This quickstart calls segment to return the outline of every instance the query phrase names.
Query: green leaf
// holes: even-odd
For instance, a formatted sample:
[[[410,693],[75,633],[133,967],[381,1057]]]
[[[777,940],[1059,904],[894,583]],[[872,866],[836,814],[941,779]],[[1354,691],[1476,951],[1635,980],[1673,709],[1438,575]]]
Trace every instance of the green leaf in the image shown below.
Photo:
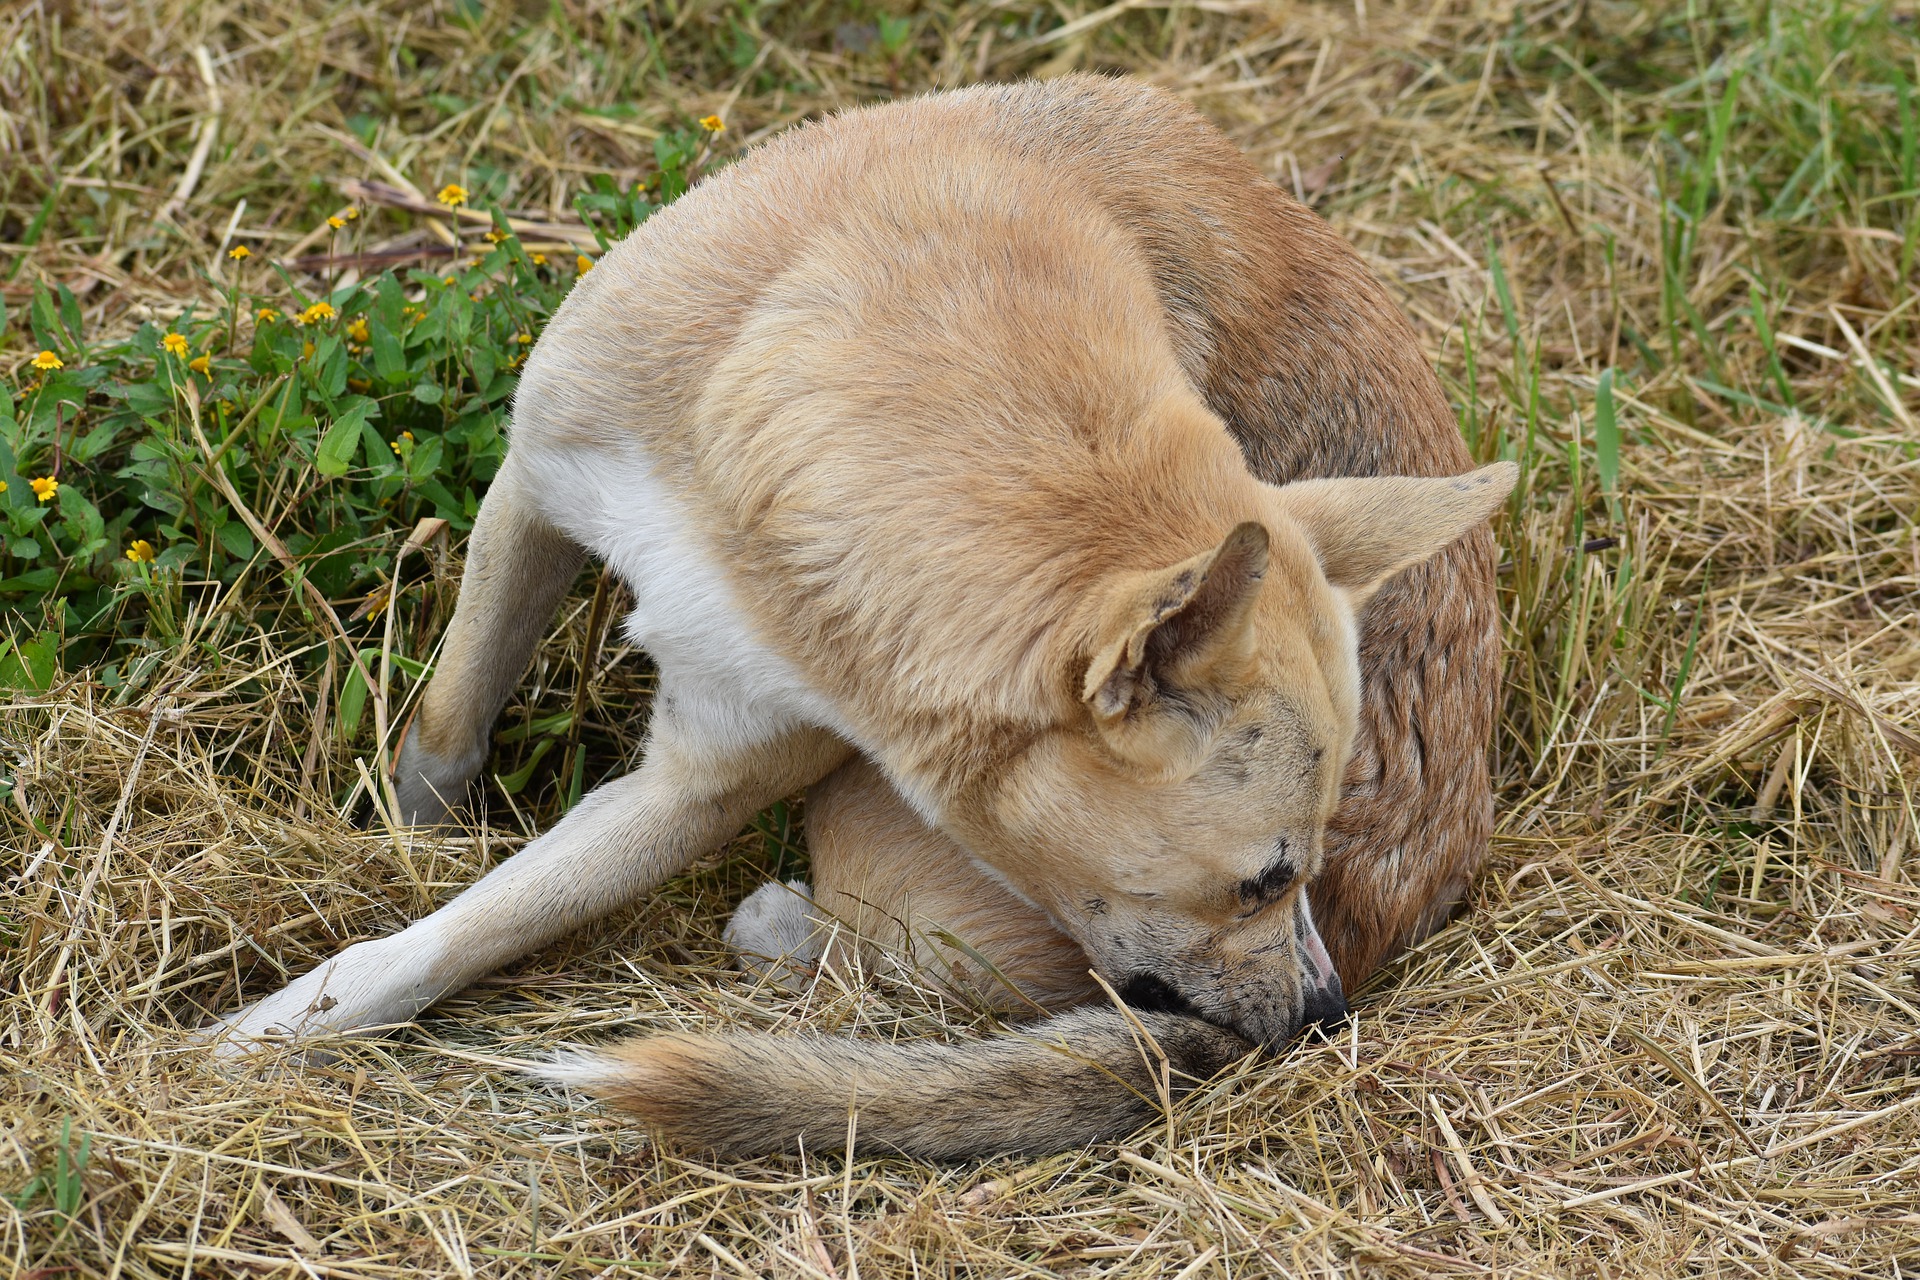
[[[80,342],[83,330],[82,312],[76,297],[65,284],[57,284],[60,318],[67,337],[76,347]]]
[[[430,434],[417,443],[407,464],[407,472],[410,480],[417,484],[434,476],[441,467],[444,455],[444,443],[441,437]]]
[[[445,394],[440,386],[430,381],[424,380],[414,386],[411,393],[414,399],[424,404],[435,405],[440,404]]]
[[[494,352],[484,346],[477,345],[470,350],[469,359],[477,391],[484,393],[493,381],[496,369],[496,358]]]
[[[359,666],[350,666],[338,700],[336,722],[343,738],[351,738],[358,726],[363,714],[368,689]],[[361,656],[363,664],[370,655],[377,658],[377,651],[363,651]]]
[[[30,323],[36,347],[59,350],[63,345],[59,340],[57,323],[52,297],[43,285],[36,283],[30,309]]]
[[[536,743],[526,764],[520,769],[508,775],[495,777],[497,782],[503,791],[510,795],[516,795],[524,788],[543,759],[551,750],[555,744],[555,739],[545,738]]]
[[[369,323],[372,352],[376,374],[385,383],[396,384],[404,380],[408,372],[403,344],[400,339],[386,323],[377,318]]]
[[[316,469],[323,475],[334,477],[344,475],[351,466],[361,442],[361,431],[370,414],[374,403],[364,398],[356,398],[328,427],[320,443],[315,460]]]
[[[43,692],[51,687],[59,672],[58,654],[59,636],[51,631],[43,631],[31,640],[16,642],[0,642],[0,688],[11,690]]]
[[[1596,466],[1603,493],[1610,497],[1617,497],[1620,437],[1617,422],[1614,395],[1615,371],[1609,368],[1601,373],[1597,385],[1595,432]]]
[[[244,524],[238,521],[230,521],[218,528],[216,536],[223,548],[236,560],[248,560],[254,555],[255,545],[253,536]]]
[[[329,335],[319,344],[314,357],[314,362],[319,371],[315,379],[315,387],[326,399],[337,399],[346,391],[348,355],[344,345],[337,336]]]

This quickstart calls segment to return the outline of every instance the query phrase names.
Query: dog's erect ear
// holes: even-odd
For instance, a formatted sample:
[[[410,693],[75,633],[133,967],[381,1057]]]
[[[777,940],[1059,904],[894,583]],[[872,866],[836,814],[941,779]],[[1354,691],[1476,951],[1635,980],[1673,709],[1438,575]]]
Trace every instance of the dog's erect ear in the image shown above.
[[[1282,512],[1308,537],[1329,583],[1345,592],[1356,609],[1395,573],[1434,555],[1489,516],[1503,503],[1518,478],[1518,467],[1512,462],[1499,462],[1460,476],[1432,478],[1394,477],[1320,479],[1293,483],[1274,490]]]
[[[1123,755],[1157,767],[1176,768],[1179,763],[1166,757],[1176,743],[1154,743],[1164,735],[1141,721],[1172,693],[1186,706],[1205,699],[1208,684],[1247,660],[1253,645],[1253,606],[1268,564],[1269,535],[1265,526],[1250,522],[1235,527],[1218,546],[1170,568],[1124,575],[1109,591],[1081,694],[1103,732]],[[1196,725],[1174,736],[1191,737]]]

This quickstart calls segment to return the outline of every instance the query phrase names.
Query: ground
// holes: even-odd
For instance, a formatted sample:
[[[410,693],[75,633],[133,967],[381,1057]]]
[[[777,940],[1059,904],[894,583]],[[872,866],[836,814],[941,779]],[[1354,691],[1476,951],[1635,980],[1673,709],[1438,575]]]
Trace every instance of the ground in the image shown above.
[[[0,10],[0,505],[6,519],[0,664],[0,1238],[18,1276],[987,1275],[1894,1275],[1920,1270],[1920,821],[1920,426],[1915,5],[1374,2],[869,4],[570,1],[525,5],[127,0],[116,7],[24,2]],[[186,1036],[202,1019],[450,896],[635,754],[650,678],[613,629],[620,591],[589,570],[502,724],[481,826],[450,840],[355,823],[444,621],[518,352],[601,243],[705,169],[812,113],[937,86],[1073,69],[1126,71],[1188,95],[1278,180],[1352,238],[1408,307],[1478,457],[1518,459],[1524,482],[1497,526],[1508,664],[1494,761],[1500,828],[1462,918],[1362,991],[1346,1031],[1212,1084],[1127,1143],[1043,1159],[944,1167],[863,1155],[719,1166],[655,1147],[616,1118],[512,1072],[511,1061],[641,1028],[753,1026],[921,1037],[980,1033],[993,1019],[908,984],[760,991],[727,968],[718,929],[749,887],[804,865],[799,807],[782,807],[639,911],[451,999],[409,1031],[255,1077],[216,1074]]]

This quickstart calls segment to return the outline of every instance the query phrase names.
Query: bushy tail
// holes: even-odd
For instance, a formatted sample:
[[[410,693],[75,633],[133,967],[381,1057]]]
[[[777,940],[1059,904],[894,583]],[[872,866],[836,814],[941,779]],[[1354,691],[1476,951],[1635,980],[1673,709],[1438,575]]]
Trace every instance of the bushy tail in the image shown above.
[[[842,1148],[852,1134],[856,1145],[940,1160],[1008,1153],[1049,1153],[1125,1136],[1160,1113],[1162,1061],[1132,1023],[1135,1018],[1164,1052],[1172,1094],[1181,1094],[1251,1051],[1250,1043],[1231,1032],[1183,1015],[1088,1006],[1011,1033],[959,1043],[893,1043],[755,1033],[712,1036],[673,1034],[640,1038],[597,1051],[579,1051],[529,1069],[547,1079],[584,1089],[635,1115],[655,1131],[685,1146],[737,1157],[796,1148],[814,1151]]]

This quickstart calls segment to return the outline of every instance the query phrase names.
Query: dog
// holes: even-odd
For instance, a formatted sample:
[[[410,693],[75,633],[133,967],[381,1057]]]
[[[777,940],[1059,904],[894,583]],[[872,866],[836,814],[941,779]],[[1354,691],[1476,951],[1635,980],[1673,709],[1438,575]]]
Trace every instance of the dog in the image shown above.
[[[1055,1149],[1122,1135],[1153,1114],[1165,1079],[1197,1079],[1345,1011],[1344,987],[1444,918],[1481,858],[1491,820],[1485,758],[1497,661],[1489,520],[1515,482],[1511,463],[1473,469],[1409,327],[1349,245],[1262,178],[1219,132],[1169,94],[1135,83],[1076,75],[1042,83],[981,87],[847,113],[793,130],[712,175],[609,252],[558,309],[522,369],[506,458],[476,520],[457,610],[393,774],[402,819],[441,822],[486,760],[490,727],[589,551],[622,575],[636,601],[626,631],[658,667],[642,762],[451,902],[395,936],[359,943],[214,1028],[225,1053],[404,1023],[445,994],[644,895],[780,798],[809,786],[816,880],[797,917],[865,898],[883,912],[913,898],[964,934],[999,922],[1001,958],[1057,1007],[1091,996],[1089,968],[1134,1008],[1074,1007],[1029,1031],[962,1045],[873,1045],[811,1037],[653,1037],[542,1068],[630,1108],[659,1131],[729,1154],[844,1142],[853,1105],[862,1142],[931,1157]],[[762,890],[734,931],[745,951],[807,946]]]

